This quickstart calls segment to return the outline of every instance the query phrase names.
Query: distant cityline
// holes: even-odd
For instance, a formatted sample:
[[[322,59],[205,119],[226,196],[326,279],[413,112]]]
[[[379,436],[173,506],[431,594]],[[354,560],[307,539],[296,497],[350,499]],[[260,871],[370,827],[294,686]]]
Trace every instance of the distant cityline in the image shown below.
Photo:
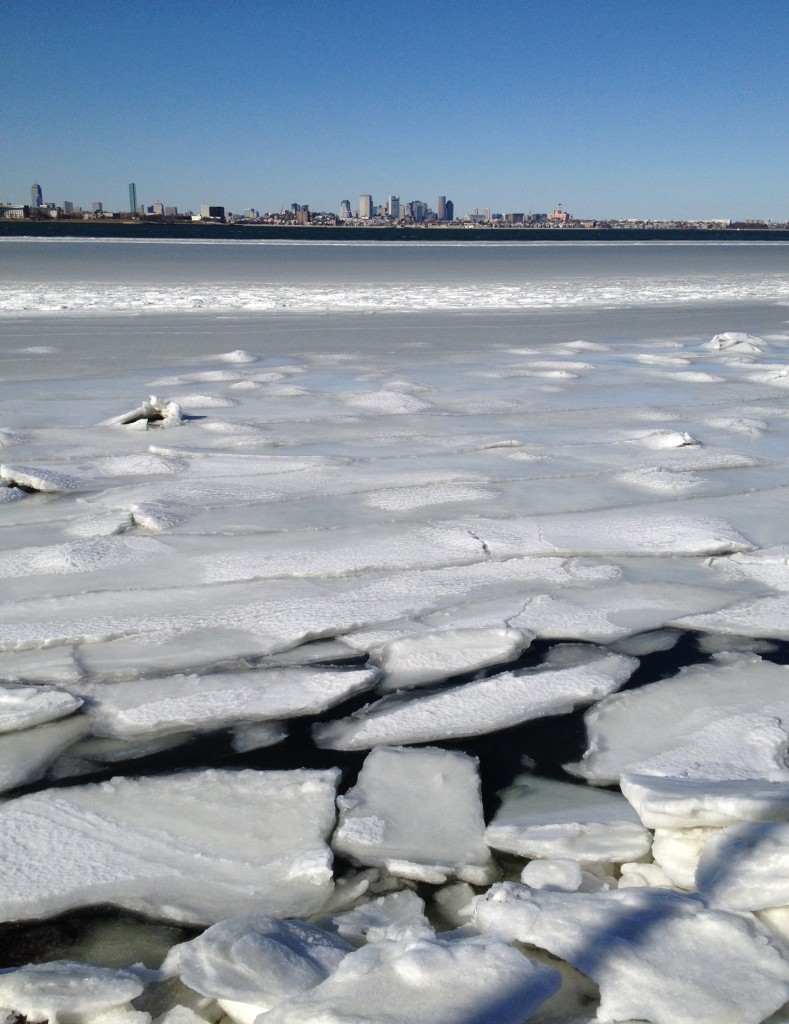
[[[550,213],[494,212],[491,208],[475,209],[456,218],[452,200],[443,195],[438,196],[435,210],[422,200],[402,202],[398,195],[389,195],[385,204],[376,205],[371,194],[362,194],[355,209],[347,198],[340,201],[340,213],[311,210],[308,204],[292,203],[289,208],[276,212],[262,213],[252,207],[235,214],[218,205],[202,205],[198,214],[157,201],[148,206],[139,202],[136,183],[128,184],[129,200],[128,211],[107,211],[101,201],[93,202],[88,211],[67,200],[59,204],[44,201],[42,187],[38,182],[31,185],[31,204],[0,203],[0,220],[40,220],[44,219],[81,220],[101,219],[174,223],[192,222],[295,226],[365,227],[410,226],[422,227],[441,226],[505,228],[512,227],[572,227],[583,228],[640,226],[674,228],[722,228],[729,227],[762,228],[788,226],[758,219],[735,221],[730,219],[696,220],[663,220],[631,218],[617,220],[575,217],[558,204]]]

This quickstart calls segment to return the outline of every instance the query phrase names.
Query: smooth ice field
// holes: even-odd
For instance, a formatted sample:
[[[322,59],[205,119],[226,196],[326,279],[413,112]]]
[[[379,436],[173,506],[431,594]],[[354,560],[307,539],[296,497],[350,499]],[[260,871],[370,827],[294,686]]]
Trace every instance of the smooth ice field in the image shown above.
[[[147,242],[7,239],[0,246],[0,1024],[437,1024],[788,1024],[789,996],[789,244]]]

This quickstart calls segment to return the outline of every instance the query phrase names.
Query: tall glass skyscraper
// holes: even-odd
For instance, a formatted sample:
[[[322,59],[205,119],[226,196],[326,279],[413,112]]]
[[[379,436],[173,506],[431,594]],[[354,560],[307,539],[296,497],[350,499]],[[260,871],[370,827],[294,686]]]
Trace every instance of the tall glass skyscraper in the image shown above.
[[[31,187],[31,206],[37,210],[41,208],[43,201],[42,189],[39,183],[34,183]]]
[[[129,183],[129,212],[133,214],[137,212],[137,202],[136,183]]]

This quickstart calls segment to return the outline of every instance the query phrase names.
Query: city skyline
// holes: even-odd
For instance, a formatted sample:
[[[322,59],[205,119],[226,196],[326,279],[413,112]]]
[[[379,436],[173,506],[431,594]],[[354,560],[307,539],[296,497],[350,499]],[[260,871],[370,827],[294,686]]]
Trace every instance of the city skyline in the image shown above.
[[[735,0],[663,1],[653,7],[620,0],[574,0],[472,3],[467,0],[321,3],[317,0],[213,3],[47,0],[38,5],[35,30],[23,52],[17,40],[29,23],[29,7],[18,0],[0,5],[1,86],[8,106],[1,134],[0,199],[25,202],[31,181],[42,181],[46,196],[86,206],[98,199],[110,210],[127,208],[127,182],[134,180],[142,202],[164,201],[183,210],[218,201],[230,209],[282,209],[295,200],[335,212],[342,197],[369,194],[433,197],[437,184],[459,212],[484,207],[497,210],[549,210],[563,200],[581,217],[786,219],[789,101],[785,48],[789,32],[789,5],[783,0],[762,0],[756,12]]]

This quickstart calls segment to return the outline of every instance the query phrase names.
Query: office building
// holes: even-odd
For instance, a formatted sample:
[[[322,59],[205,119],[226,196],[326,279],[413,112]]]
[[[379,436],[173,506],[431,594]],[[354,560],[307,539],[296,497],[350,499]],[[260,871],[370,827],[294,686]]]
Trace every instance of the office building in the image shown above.
[[[340,208],[340,219],[350,220],[352,217],[352,212],[351,208],[350,201],[346,199],[341,201]]]
[[[450,222],[454,220],[454,205],[451,200],[447,200],[445,207],[445,220]]]
[[[440,221],[446,220],[446,196],[442,195],[438,195],[437,212],[437,216]]]
[[[400,201],[399,196],[390,195],[388,198],[386,211],[388,216],[393,219],[400,219]]]
[[[72,201],[64,200],[62,206],[63,214],[66,216],[70,216],[74,214],[74,205]]]
[[[43,200],[41,184],[35,183],[31,187],[31,208],[34,210],[38,210],[42,205]]]
[[[361,195],[359,199],[359,217],[362,219],[370,219],[373,215],[373,203],[372,196],[368,194],[369,195]]]
[[[135,214],[137,209],[137,202],[136,183],[129,183],[129,211],[131,214]]]
[[[92,213],[97,214],[103,213],[103,203],[97,201],[92,203]]]

